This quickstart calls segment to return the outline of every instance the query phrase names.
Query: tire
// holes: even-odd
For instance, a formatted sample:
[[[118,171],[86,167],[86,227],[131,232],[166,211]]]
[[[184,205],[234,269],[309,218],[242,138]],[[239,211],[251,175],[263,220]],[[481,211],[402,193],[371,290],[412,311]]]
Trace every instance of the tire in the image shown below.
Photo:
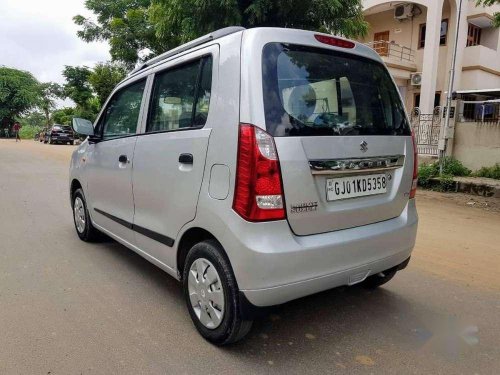
[[[242,339],[251,330],[252,322],[241,318],[239,296],[237,284],[229,262],[218,242],[214,240],[207,240],[194,245],[187,254],[183,274],[183,284],[184,294],[189,313],[194,324],[201,336],[211,343],[219,346],[231,344]],[[202,266],[204,283],[199,284],[200,279],[196,271],[200,262]],[[217,280],[209,284],[214,279],[216,275]],[[210,321],[207,325],[207,315]],[[212,320],[210,313],[214,316]]]
[[[92,225],[88,211],[86,201],[82,189],[77,189],[73,195],[72,200],[73,217],[76,231],[80,239],[86,242],[96,242],[100,240],[103,235]]]
[[[392,268],[391,268],[382,272],[370,276],[360,284],[367,289],[375,289],[382,285],[383,285],[390,281],[395,275],[397,272],[398,268],[397,266]]]

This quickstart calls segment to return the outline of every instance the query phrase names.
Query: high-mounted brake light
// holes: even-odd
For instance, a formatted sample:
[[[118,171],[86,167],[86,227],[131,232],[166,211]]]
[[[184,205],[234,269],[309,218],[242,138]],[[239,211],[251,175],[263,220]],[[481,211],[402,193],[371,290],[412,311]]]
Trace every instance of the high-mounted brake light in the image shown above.
[[[415,138],[415,135],[412,131],[412,137],[413,153],[414,157],[413,166],[413,173],[412,184],[409,197],[410,199],[415,198],[416,194],[418,179],[418,155]]]
[[[236,178],[233,208],[240,216],[249,221],[257,221],[280,220],[285,219],[284,198],[279,161],[273,137],[259,128],[248,124],[240,124],[239,135]]]
[[[318,34],[315,34],[315,39],[322,43],[337,47],[344,48],[354,48],[356,44],[352,42],[347,40],[341,39],[335,37]]]

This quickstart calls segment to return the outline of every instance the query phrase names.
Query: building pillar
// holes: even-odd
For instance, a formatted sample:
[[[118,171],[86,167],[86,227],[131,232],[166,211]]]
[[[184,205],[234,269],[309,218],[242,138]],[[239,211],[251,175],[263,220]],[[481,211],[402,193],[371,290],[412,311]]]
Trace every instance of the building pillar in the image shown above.
[[[456,61],[454,85],[453,91],[461,88],[461,81],[463,62],[463,57],[467,42],[468,23],[467,19],[468,9],[468,0],[462,0],[462,10],[459,25],[457,47]],[[451,9],[452,13],[451,22],[453,22],[453,26],[450,31],[449,36],[451,43],[449,43],[448,58],[448,74],[452,64],[453,52],[453,48],[455,40],[456,31],[456,22],[458,15],[458,9],[460,4],[460,0],[450,0]],[[446,81],[448,86],[450,77],[448,77]]]
[[[443,2],[445,0],[435,0],[429,2],[427,8],[426,29],[424,53],[423,59],[422,80],[420,94],[420,113],[427,114],[433,113],[437,78],[439,53],[440,34],[442,14]]]

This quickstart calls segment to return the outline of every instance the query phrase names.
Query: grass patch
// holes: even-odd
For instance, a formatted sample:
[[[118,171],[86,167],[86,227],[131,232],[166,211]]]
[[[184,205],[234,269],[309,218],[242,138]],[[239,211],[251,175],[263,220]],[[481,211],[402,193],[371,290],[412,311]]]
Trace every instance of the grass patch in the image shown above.
[[[500,163],[496,163],[494,166],[488,167],[484,167],[473,173],[473,176],[478,177],[482,177],[495,179],[500,180]]]

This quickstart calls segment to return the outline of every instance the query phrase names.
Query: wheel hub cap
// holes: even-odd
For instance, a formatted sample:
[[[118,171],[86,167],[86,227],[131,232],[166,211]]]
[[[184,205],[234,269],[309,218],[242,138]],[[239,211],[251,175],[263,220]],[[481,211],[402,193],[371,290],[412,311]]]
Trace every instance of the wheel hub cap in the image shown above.
[[[82,234],[85,229],[85,211],[83,202],[81,198],[77,197],[74,202],[74,213],[75,225],[78,232]]]
[[[197,317],[204,326],[210,329],[215,329],[220,325],[224,316],[225,303],[224,302],[224,292],[219,274],[211,262],[204,258],[199,258],[192,263],[188,277],[188,290],[191,305]]]

